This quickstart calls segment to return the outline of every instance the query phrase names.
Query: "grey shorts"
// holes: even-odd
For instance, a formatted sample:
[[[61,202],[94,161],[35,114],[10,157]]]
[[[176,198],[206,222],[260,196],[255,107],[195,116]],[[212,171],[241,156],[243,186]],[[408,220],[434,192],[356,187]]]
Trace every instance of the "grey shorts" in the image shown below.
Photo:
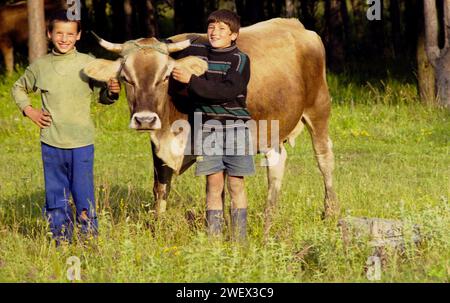
[[[196,176],[209,175],[217,172],[224,171],[231,176],[247,176],[255,174],[255,168],[253,159],[253,155],[236,156],[216,155],[214,156],[198,156],[197,159]]]
[[[244,130],[234,130],[234,134],[227,131],[213,131],[203,130],[202,147],[202,153],[197,158],[196,176],[209,175],[217,172],[224,171],[229,175],[234,176],[244,176],[253,175],[255,172],[255,168],[252,149],[250,146],[251,142],[250,133],[248,129]]]

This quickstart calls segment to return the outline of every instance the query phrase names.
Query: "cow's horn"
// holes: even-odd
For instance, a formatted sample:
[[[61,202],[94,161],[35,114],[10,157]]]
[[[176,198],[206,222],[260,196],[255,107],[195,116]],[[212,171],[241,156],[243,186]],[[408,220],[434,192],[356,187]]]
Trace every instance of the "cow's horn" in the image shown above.
[[[167,45],[169,53],[180,51],[190,46],[191,44],[190,40],[188,39],[183,41],[172,43],[168,43]]]
[[[118,44],[109,42],[98,36],[95,32],[91,31],[92,34],[97,40],[100,45],[101,46],[107,50],[112,52],[120,54],[123,50],[124,49],[123,44]]]

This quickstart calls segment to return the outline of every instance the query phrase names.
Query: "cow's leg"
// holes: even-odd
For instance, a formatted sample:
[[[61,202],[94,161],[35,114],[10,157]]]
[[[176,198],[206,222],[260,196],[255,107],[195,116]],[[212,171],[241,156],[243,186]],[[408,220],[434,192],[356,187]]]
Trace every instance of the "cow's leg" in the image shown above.
[[[333,187],[332,174],[334,167],[334,157],[332,149],[332,143],[328,133],[328,123],[329,111],[321,109],[314,112],[305,112],[303,119],[307,126],[311,136],[316,159],[320,170],[323,176],[325,189],[324,209],[323,218],[329,218],[338,217],[340,210],[338,199]]]
[[[167,199],[170,191],[171,181],[173,174],[173,170],[169,167],[156,155],[155,147],[152,141],[152,148],[154,171],[154,183],[153,190],[155,201],[155,205],[156,215],[158,216],[166,211]]]
[[[287,155],[285,148],[283,144],[281,144],[278,151],[272,149],[265,153],[267,167],[268,187],[268,195],[266,203],[265,214],[264,237],[267,240],[272,224],[272,220],[273,216],[280,193]]]
[[[0,50],[2,53],[4,59],[6,70],[7,75],[10,76],[12,73],[14,68],[14,64],[13,47],[11,40],[7,38],[8,39],[1,39],[0,42]]]

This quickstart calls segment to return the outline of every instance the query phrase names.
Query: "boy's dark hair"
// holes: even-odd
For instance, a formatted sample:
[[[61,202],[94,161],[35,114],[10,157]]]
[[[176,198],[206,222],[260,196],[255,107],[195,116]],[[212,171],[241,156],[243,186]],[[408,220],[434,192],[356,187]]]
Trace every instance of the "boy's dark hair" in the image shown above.
[[[224,9],[220,9],[213,12],[209,15],[207,21],[207,26],[211,23],[219,22],[223,22],[229,26],[232,33],[239,33],[240,25],[240,16],[235,13],[229,10]]]
[[[53,12],[49,14],[47,28],[48,32],[52,32],[54,25],[54,23],[58,21],[67,22],[75,22],[77,25],[77,32],[79,33],[81,30],[81,24],[80,20],[70,20],[67,16],[67,11],[62,9]]]

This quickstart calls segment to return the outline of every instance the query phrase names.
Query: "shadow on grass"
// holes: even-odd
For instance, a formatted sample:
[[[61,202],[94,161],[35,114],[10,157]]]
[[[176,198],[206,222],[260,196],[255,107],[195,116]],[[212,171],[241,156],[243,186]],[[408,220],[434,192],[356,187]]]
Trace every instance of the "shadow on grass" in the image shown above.
[[[101,185],[96,187],[95,192],[97,216],[107,215],[113,224],[132,222],[143,222],[151,231],[156,232],[156,225],[160,225],[162,220],[166,221],[168,217],[172,218],[167,221],[178,220],[185,220],[185,223],[189,225],[190,229],[195,230],[203,226],[203,214],[192,211],[192,203],[189,198],[181,198],[172,192],[168,200],[168,208],[166,218],[157,218],[154,209],[155,203],[150,186],[146,189],[129,186],[119,185]],[[14,230],[26,236],[32,236],[37,234],[43,232],[44,228],[48,228],[43,213],[43,208],[45,204],[45,194],[44,190],[38,190],[17,197],[13,199],[9,200],[4,199],[0,200],[2,210],[0,213],[1,225]],[[75,207],[72,197],[69,202],[75,214]],[[179,215],[176,213],[180,211]]]

